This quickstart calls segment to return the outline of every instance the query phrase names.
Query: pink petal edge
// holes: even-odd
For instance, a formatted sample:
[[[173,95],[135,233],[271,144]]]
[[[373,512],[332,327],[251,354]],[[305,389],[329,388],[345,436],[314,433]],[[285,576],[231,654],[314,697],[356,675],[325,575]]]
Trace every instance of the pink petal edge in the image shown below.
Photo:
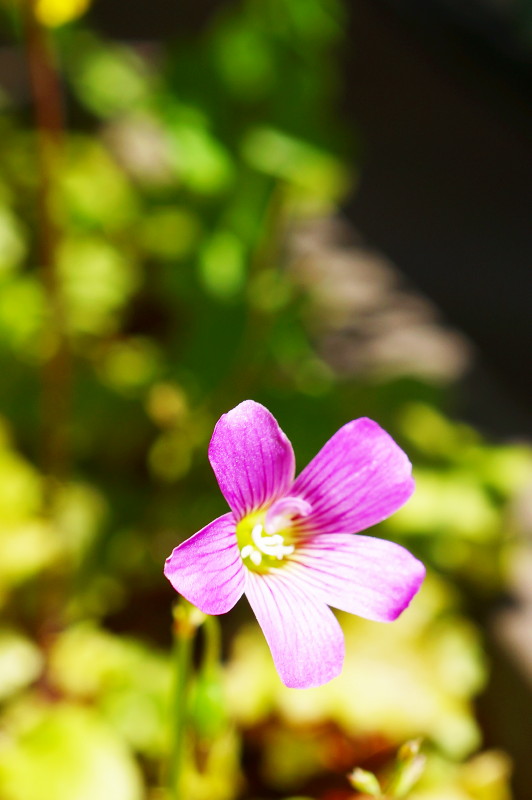
[[[414,481],[411,475],[411,465],[406,455],[389,435],[375,422],[365,417],[350,422],[337,431],[296,479],[290,493],[298,496],[311,504],[313,510],[305,522],[305,528],[315,533],[357,533],[378,523],[398,510],[410,497],[414,489]]]
[[[289,579],[298,583],[302,590],[333,607],[375,621],[387,622],[395,620],[407,607],[419,589],[425,576],[425,566],[407,550],[398,544],[375,537],[344,534],[324,534],[311,537],[297,548],[287,567]]]
[[[243,593],[246,573],[237,544],[234,517],[229,513],[216,519],[173,550],[165,563],[164,573],[176,591],[206,614],[216,615],[225,613],[232,609]]]
[[[246,514],[264,507],[284,495],[292,484],[295,472],[295,460],[291,444],[273,416],[263,405],[251,400],[246,400],[221,417],[215,427],[209,448],[209,459],[223,494],[238,520]]]
[[[266,638],[277,670],[284,684],[290,688],[309,688],[319,686],[338,676],[342,669],[345,649],[343,633],[332,611],[321,601],[291,582],[282,568],[274,573],[263,575],[251,572],[247,573],[245,593]]]

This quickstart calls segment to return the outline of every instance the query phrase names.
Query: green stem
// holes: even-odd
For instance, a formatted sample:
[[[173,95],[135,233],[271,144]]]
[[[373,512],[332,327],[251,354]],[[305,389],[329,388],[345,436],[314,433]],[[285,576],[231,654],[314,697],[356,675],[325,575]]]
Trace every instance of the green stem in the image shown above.
[[[191,680],[193,645],[198,625],[204,620],[197,609],[182,598],[174,610],[174,674],[175,678],[173,702],[171,709],[172,716],[171,727],[171,733],[172,739],[168,772],[168,785],[171,799],[182,800],[183,796],[182,787],[187,728],[189,719],[189,689]]]
[[[220,664],[221,650],[221,633],[219,621],[216,617],[206,615],[203,624],[205,640],[204,661],[204,669],[209,670],[216,668]]]

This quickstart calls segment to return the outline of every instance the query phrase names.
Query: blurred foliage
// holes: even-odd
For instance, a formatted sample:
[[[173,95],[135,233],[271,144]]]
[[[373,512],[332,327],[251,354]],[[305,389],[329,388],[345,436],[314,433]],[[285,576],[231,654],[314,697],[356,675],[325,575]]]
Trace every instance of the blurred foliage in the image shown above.
[[[510,767],[503,753],[476,753],[483,741],[472,703],[488,678],[482,631],[470,615],[471,604],[491,602],[507,585],[507,564],[517,542],[516,500],[531,477],[532,459],[527,446],[488,444],[478,432],[449,418],[454,387],[407,373],[341,375],[321,356],[311,300],[295,278],[288,240],[300,224],[333,214],[356,179],[354,146],[337,120],[338,56],[343,40],[345,7],[337,0],[245,0],[229,5],[193,36],[171,31],[168,42],[136,46],[100,37],[82,0],[38,0],[35,13],[42,24],[52,28],[70,118],[53,184],[53,215],[59,234],[56,270],[64,308],[62,335],[69,351],[72,393],[68,403],[69,478],[59,481],[41,461],[42,384],[54,380],[47,369],[58,346],[47,327],[52,311],[40,261],[39,166],[27,98],[2,90],[0,189],[0,354],[2,360],[0,438],[0,698],[0,794],[4,800],[165,799],[163,765],[167,754],[171,683],[170,637],[172,592],[162,577],[162,565],[171,548],[225,509],[207,464],[206,449],[217,416],[248,396],[262,401],[277,415],[303,465],[341,424],[361,414],[377,418],[403,444],[415,465],[418,489],[413,501],[377,531],[405,543],[427,562],[431,574],[419,599],[396,625],[382,626],[342,616],[348,652],[343,676],[324,688],[296,693],[281,687],[260,632],[240,608],[224,620],[224,640],[231,652],[222,671],[203,669],[198,674],[192,699],[187,800],[275,797],[292,792],[325,799],[327,780],[345,799],[354,795],[346,776],[357,764],[387,771],[401,742],[423,735],[427,767],[407,795],[415,800],[507,800]],[[4,8],[6,30],[13,31],[13,9]]]

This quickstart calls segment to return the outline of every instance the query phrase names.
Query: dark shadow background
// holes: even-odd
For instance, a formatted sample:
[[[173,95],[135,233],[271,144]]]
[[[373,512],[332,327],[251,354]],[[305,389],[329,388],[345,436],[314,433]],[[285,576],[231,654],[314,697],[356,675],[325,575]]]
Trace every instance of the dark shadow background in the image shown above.
[[[482,365],[468,388],[470,412],[477,423],[496,434],[515,435],[532,431],[531,403],[532,393],[530,302],[532,295],[532,241],[530,220],[532,208],[532,59],[518,15],[495,16],[488,3],[417,2],[413,0],[357,0],[351,7],[350,51],[346,54],[346,110],[359,128],[365,152],[359,189],[347,211],[364,234],[396,262],[400,269],[434,300],[450,321],[469,335],[478,347]]]

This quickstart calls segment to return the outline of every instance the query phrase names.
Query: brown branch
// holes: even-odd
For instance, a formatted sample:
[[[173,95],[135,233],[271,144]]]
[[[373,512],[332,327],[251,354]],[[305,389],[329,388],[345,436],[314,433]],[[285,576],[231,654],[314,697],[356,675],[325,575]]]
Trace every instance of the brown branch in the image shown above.
[[[39,262],[47,309],[47,321],[43,334],[44,358],[42,374],[42,442],[42,465],[44,473],[49,477],[52,496],[54,484],[65,478],[68,462],[67,430],[70,400],[70,358],[64,323],[64,310],[57,268],[57,252],[60,235],[60,228],[55,200],[63,148],[64,118],[61,86],[50,35],[34,16],[34,0],[24,0],[24,22],[29,78],[35,113],[38,181],[37,202]]]

